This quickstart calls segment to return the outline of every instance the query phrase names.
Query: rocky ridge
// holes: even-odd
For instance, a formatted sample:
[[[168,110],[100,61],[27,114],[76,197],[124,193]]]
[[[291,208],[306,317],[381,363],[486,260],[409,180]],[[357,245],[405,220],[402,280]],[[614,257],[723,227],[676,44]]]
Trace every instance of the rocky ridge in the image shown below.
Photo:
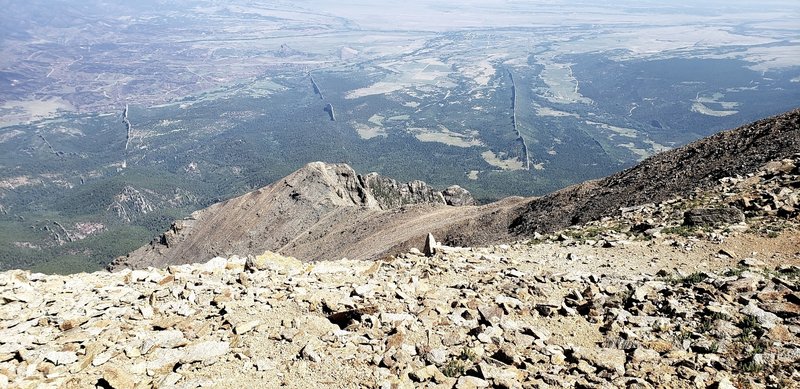
[[[751,174],[768,161],[786,158],[800,152],[800,108],[792,111],[707,137],[682,147],[652,156],[634,167],[605,178],[575,185],[529,202],[522,213],[509,225],[512,233],[519,236],[530,236],[536,232],[544,233],[591,221],[617,213],[621,207],[630,207],[652,202],[666,201],[678,196],[686,196],[697,190],[710,190],[717,186],[721,178]]]
[[[451,246],[483,246],[534,237],[577,225],[598,221],[604,217],[621,215],[621,209],[691,197],[697,191],[713,191],[724,177],[747,176],[769,161],[791,158],[800,151],[800,110],[795,110],[709,137],[647,159],[637,166],[603,179],[578,184],[539,198],[510,197],[488,205],[476,206],[471,196],[462,188],[452,187],[440,192],[419,181],[403,184],[377,174],[359,175],[348,166],[314,163],[269,186],[197,212],[185,220],[179,220],[160,238],[111,264],[111,269],[155,267],[205,261],[216,256],[253,255],[269,250],[310,261],[343,259],[375,260],[405,252],[412,247],[420,247],[429,232]]]
[[[342,260],[310,263],[268,252],[260,256],[214,258],[208,263],[56,277],[14,270],[0,274],[0,387],[130,388],[147,387],[237,387],[257,381],[266,387],[420,387],[471,388],[584,387],[678,388],[793,387],[800,379],[800,220],[798,214],[800,155],[766,164],[749,175],[721,178],[713,189],[618,211],[617,215],[511,244],[477,248],[434,246],[436,253],[427,257],[417,249],[379,261]]]
[[[193,213],[189,218],[175,222],[170,229],[150,244],[112,262],[109,268],[164,266],[204,261],[215,256],[259,253],[270,250],[301,256],[308,260],[338,259],[353,246],[345,243],[338,228],[345,225],[364,231],[365,220],[384,220],[404,211],[404,207],[419,206],[413,216],[476,203],[469,192],[455,185],[439,192],[421,181],[402,183],[375,173],[360,176],[349,165],[314,162],[271,185]],[[358,259],[376,257],[386,248],[375,245]],[[410,239],[402,231],[396,235],[400,243]],[[322,239],[331,244],[324,251],[319,249]]]

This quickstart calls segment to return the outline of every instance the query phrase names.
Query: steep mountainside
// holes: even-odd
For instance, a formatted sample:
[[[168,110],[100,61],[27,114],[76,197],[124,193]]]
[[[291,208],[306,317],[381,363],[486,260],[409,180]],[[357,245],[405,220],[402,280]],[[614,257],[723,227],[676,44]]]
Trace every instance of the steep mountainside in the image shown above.
[[[455,185],[439,193],[419,180],[403,184],[373,173],[363,176],[357,174],[347,165],[317,163],[309,164],[278,182],[261,189],[193,213],[190,218],[178,221],[157,240],[127,256],[118,258],[110,268],[156,266],[194,262],[220,255],[230,255],[236,253],[259,254],[269,249],[299,255],[310,260],[336,259],[346,255],[358,258],[372,258],[379,253],[377,245],[366,246],[367,252],[359,251],[356,238],[364,239],[373,229],[365,227],[384,220],[392,220],[398,223],[411,218],[431,218],[460,206],[473,205],[474,201],[467,191]],[[382,242],[381,247],[409,239],[409,232],[401,229]],[[410,211],[403,207],[417,205]]]
[[[620,213],[621,208],[657,202],[714,187],[722,177],[750,175],[767,161],[789,158],[800,151],[800,109],[790,112],[734,129],[649,158],[637,166],[609,177],[572,186],[540,198],[510,198],[484,206],[474,206],[470,195],[457,186],[439,193],[418,180],[405,185],[374,174],[359,176],[349,166],[313,163],[272,185],[195,213],[190,219],[179,221],[157,241],[113,262],[111,268],[159,266],[202,261],[218,255],[255,255],[270,250],[312,261],[339,259],[377,259],[421,246],[426,235],[432,233],[448,245],[469,246],[494,244],[545,233]]]
[[[251,386],[301,388],[707,388],[797,388],[800,371],[800,155],[766,164],[746,178],[726,177],[710,190],[698,190],[687,196],[625,210],[622,214],[513,244],[464,248],[436,246],[434,255],[423,256],[416,249],[377,261],[340,260],[311,263],[273,253],[254,256],[216,257],[205,263],[65,276],[39,274],[16,270],[0,273],[0,388],[239,388]]]
[[[530,235],[536,232],[547,232],[596,219],[602,216],[618,213],[620,208],[661,201],[677,196],[684,196],[696,190],[715,186],[722,177],[750,174],[769,160],[788,158],[800,151],[800,110],[793,111],[708,137],[680,148],[659,154],[647,159],[635,167],[603,179],[576,185],[530,202],[523,214],[512,223],[511,228],[515,235]]]

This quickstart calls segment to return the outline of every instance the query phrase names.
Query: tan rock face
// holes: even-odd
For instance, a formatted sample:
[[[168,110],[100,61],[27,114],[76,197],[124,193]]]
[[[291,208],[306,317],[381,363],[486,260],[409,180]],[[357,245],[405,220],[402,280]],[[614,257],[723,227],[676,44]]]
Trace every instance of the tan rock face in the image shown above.
[[[131,389],[135,388],[135,382],[129,373],[124,370],[125,369],[114,367],[109,367],[104,369],[102,373],[102,377],[111,388],[118,389]]]
[[[205,262],[211,257],[237,255],[258,256],[266,251],[277,252],[301,258],[305,261],[339,259],[346,257],[361,259],[375,259],[398,251],[397,246],[420,244],[431,226],[426,220],[433,212],[457,214],[454,208],[476,204],[467,190],[454,185],[440,192],[420,180],[402,183],[375,173],[359,175],[348,165],[313,162],[272,185],[196,212],[189,219],[177,221],[160,239],[128,256],[116,259],[111,265],[111,269],[157,267],[196,262]],[[443,215],[440,224],[447,226],[452,219]],[[360,247],[359,252],[353,251],[351,247]],[[467,214],[456,219],[467,220]],[[480,213],[474,206],[472,214]]]

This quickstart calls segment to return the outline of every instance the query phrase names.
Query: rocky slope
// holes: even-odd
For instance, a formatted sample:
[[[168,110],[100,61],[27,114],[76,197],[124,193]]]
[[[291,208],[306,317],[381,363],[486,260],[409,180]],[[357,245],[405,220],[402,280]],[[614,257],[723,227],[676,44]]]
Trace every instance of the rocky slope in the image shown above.
[[[631,208],[593,222],[511,244],[477,248],[436,247],[436,254],[427,257],[415,250],[379,261],[342,260],[310,263],[271,253],[246,257],[217,257],[207,263],[67,276],[50,276],[22,271],[0,272],[0,387],[141,388],[243,387],[258,382],[262,387],[331,388],[373,387],[510,388],[543,387],[795,388],[800,379],[800,225],[797,209],[800,192],[800,156],[769,162],[746,176],[722,178],[714,188]]]
[[[603,179],[579,184],[540,198],[511,198],[484,206],[474,206],[470,195],[456,186],[439,193],[420,181],[404,184],[373,174],[359,176],[348,166],[313,163],[272,185],[195,213],[187,220],[179,221],[158,240],[112,263],[111,269],[136,268],[204,261],[216,256],[257,254],[269,250],[311,261],[341,259],[378,259],[421,246],[426,235],[431,232],[448,244],[466,246],[487,245],[521,239],[618,214],[621,208],[662,201],[715,187],[722,177],[750,174],[768,161],[789,158],[800,151],[800,109],[722,133],[650,158],[635,167]]]
[[[732,130],[723,132],[700,140],[683,147],[655,155],[635,167],[603,179],[577,185],[530,202],[525,211],[512,223],[511,228],[516,235],[529,235],[537,231],[547,232],[596,219],[617,212],[619,208],[666,200],[679,195],[686,195],[697,189],[707,189],[716,186],[719,178],[749,174],[768,161],[790,157],[800,151],[800,109],[769,118]]]
[[[309,164],[278,182],[258,190],[193,213],[190,218],[175,222],[171,229],[149,245],[115,261],[110,268],[159,266],[197,262],[221,255],[261,253],[268,249],[299,256],[309,260],[338,259],[348,255],[352,258],[374,258],[382,253],[395,242],[402,243],[415,237],[413,229],[400,229],[379,245],[358,245],[359,240],[367,239],[375,231],[364,226],[379,224],[386,219],[393,219],[397,228],[407,219],[425,219],[459,206],[473,205],[474,201],[468,191],[454,185],[440,193],[419,180],[403,184],[374,173],[362,176],[345,164],[327,164],[316,162]],[[407,213],[403,206],[420,205]],[[361,253],[357,247],[367,248]],[[350,228],[359,232],[351,234]]]

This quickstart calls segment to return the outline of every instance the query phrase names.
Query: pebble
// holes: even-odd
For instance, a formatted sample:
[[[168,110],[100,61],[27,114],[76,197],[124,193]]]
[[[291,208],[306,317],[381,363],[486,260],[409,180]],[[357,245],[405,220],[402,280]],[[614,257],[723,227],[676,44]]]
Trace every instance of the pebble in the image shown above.
[[[217,359],[227,354],[230,348],[229,342],[225,341],[206,341],[187,346],[184,351],[184,354],[180,361],[182,363],[202,362],[206,365],[212,364]]]
[[[74,363],[78,361],[77,355],[73,352],[50,352],[44,355],[44,360],[51,361],[55,366],[64,365],[68,365]]]
[[[103,379],[107,382],[110,387],[114,389],[132,389],[136,386],[133,377],[124,370],[120,368],[116,367],[108,367],[103,370],[102,375]]]

